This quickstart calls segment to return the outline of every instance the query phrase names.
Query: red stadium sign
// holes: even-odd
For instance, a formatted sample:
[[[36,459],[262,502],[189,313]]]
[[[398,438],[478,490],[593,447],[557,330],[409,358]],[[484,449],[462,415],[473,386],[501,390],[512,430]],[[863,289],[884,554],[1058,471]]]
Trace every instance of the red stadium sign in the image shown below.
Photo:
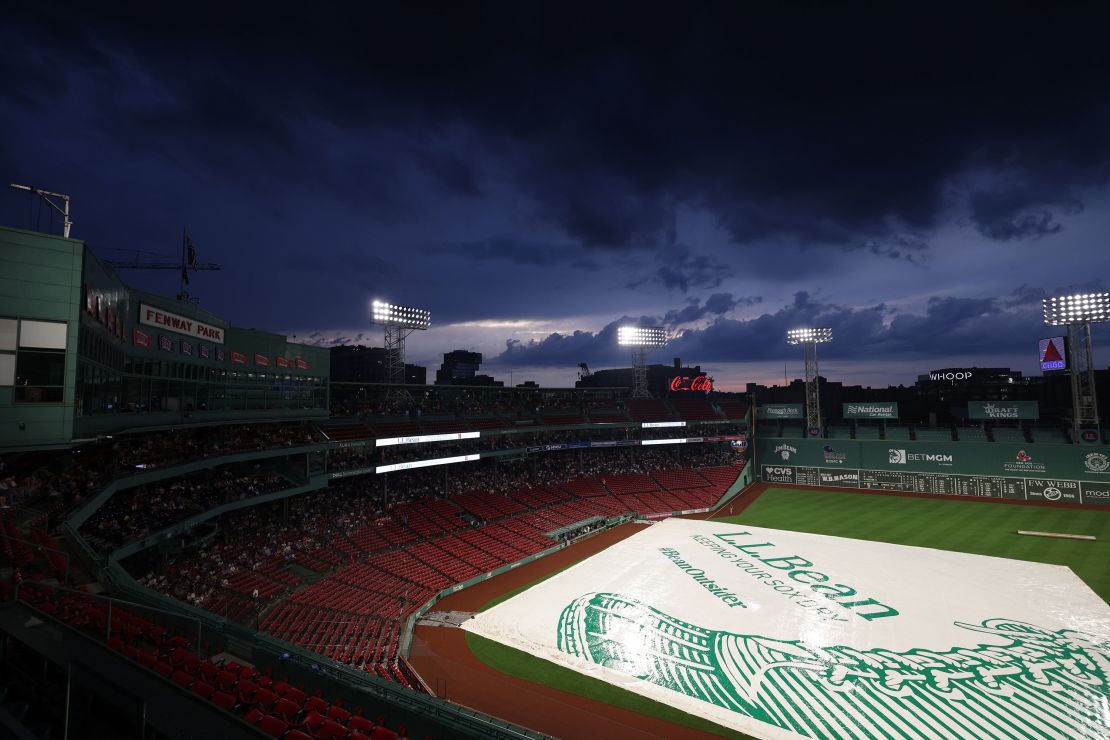
[[[276,356],[275,361],[276,365],[281,368],[290,368],[290,363],[289,359],[282,356]]]
[[[670,383],[670,390],[674,392],[681,391],[700,391],[708,393],[713,389],[713,383],[712,378],[705,376],[675,376]]]

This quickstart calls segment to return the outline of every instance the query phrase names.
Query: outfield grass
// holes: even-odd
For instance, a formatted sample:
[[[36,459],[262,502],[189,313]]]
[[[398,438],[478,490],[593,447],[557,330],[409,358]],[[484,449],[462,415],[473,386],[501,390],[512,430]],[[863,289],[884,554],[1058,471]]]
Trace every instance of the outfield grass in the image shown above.
[[[855,494],[844,490],[806,490],[770,488],[740,515],[715,520],[779,529],[948,550],[1068,566],[1104,600],[1110,601],[1110,512],[1010,505],[968,500]],[[467,632],[468,645],[477,658],[501,672],[533,682],[727,737],[744,738],[741,734],[491,640]],[[1096,535],[1096,542],[1016,535],[1018,529],[1064,533]],[[552,573],[488,602],[483,611],[557,574]]]
[[[1110,601],[1110,512],[1074,509],[1010,505],[978,501],[940,498],[915,498],[834,491],[771,488],[740,515],[720,520],[756,526],[940,549],[1068,566],[1105,601]],[[1097,536],[1096,542],[1017,535],[1018,529]]]

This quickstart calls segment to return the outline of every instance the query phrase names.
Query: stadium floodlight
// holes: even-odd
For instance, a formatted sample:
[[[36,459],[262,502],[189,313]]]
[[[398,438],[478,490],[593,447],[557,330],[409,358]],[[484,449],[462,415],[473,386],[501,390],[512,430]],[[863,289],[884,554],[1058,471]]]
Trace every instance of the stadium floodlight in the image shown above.
[[[424,309],[396,305],[374,299],[372,303],[372,316],[375,323],[386,325],[390,324],[406,328],[423,330],[430,327],[430,312]]]
[[[1043,299],[1042,303],[1044,315],[1044,322],[1048,325],[1067,325],[1086,322],[1098,323],[1110,321],[1110,293],[1091,293],[1049,298]]]
[[[662,348],[667,342],[667,334],[665,329],[661,327],[647,327],[623,326],[618,329],[618,344],[622,346],[641,346],[651,348]]]
[[[618,328],[618,345],[630,347],[632,351],[633,387],[631,398],[636,399],[650,399],[651,395],[647,387],[646,354],[649,349],[664,347],[667,342],[667,333],[665,328],[657,327],[622,326]]]
[[[1100,441],[1101,437],[1094,379],[1094,367],[1090,323],[1110,322],[1110,293],[1088,293],[1060,296],[1043,299],[1042,305],[1045,324],[1053,326],[1067,326],[1070,356],[1070,373],[1073,407],[1073,443]]]
[[[832,341],[832,332],[831,328],[800,328],[787,331],[787,343],[793,345],[802,344],[810,342],[817,343],[826,343]]]
[[[787,343],[793,345],[802,345],[804,350],[807,436],[819,436],[821,428],[821,417],[819,393],[819,371],[817,353],[817,344],[832,342],[832,328],[798,328],[787,331]]]
[[[386,358],[387,379],[391,386],[386,395],[387,400],[395,400],[403,404],[411,404],[413,400],[410,394],[402,386],[406,384],[405,365],[405,339],[413,330],[427,330],[430,325],[430,312],[424,309],[402,306],[374,299],[371,304],[371,313],[374,323],[382,325],[384,332],[384,350]]]

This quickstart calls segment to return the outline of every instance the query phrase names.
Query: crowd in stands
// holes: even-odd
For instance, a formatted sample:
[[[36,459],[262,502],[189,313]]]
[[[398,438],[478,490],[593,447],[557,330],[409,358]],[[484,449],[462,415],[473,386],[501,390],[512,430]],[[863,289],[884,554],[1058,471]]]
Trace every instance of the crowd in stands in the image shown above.
[[[118,491],[104,504],[82,528],[83,536],[103,551],[112,550],[126,543],[141,539],[190,516],[223,504],[271,493],[292,486],[291,481],[280,473],[262,468],[259,464],[211,469],[195,474]]]

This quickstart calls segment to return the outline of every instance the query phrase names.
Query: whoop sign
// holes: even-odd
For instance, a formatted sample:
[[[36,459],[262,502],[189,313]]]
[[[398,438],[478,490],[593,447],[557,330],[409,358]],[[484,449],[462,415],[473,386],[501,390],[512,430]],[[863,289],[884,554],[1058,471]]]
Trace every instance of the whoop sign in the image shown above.
[[[674,376],[669,385],[670,390],[674,392],[681,391],[699,391],[707,393],[713,390],[713,383],[712,378],[705,376]]]

